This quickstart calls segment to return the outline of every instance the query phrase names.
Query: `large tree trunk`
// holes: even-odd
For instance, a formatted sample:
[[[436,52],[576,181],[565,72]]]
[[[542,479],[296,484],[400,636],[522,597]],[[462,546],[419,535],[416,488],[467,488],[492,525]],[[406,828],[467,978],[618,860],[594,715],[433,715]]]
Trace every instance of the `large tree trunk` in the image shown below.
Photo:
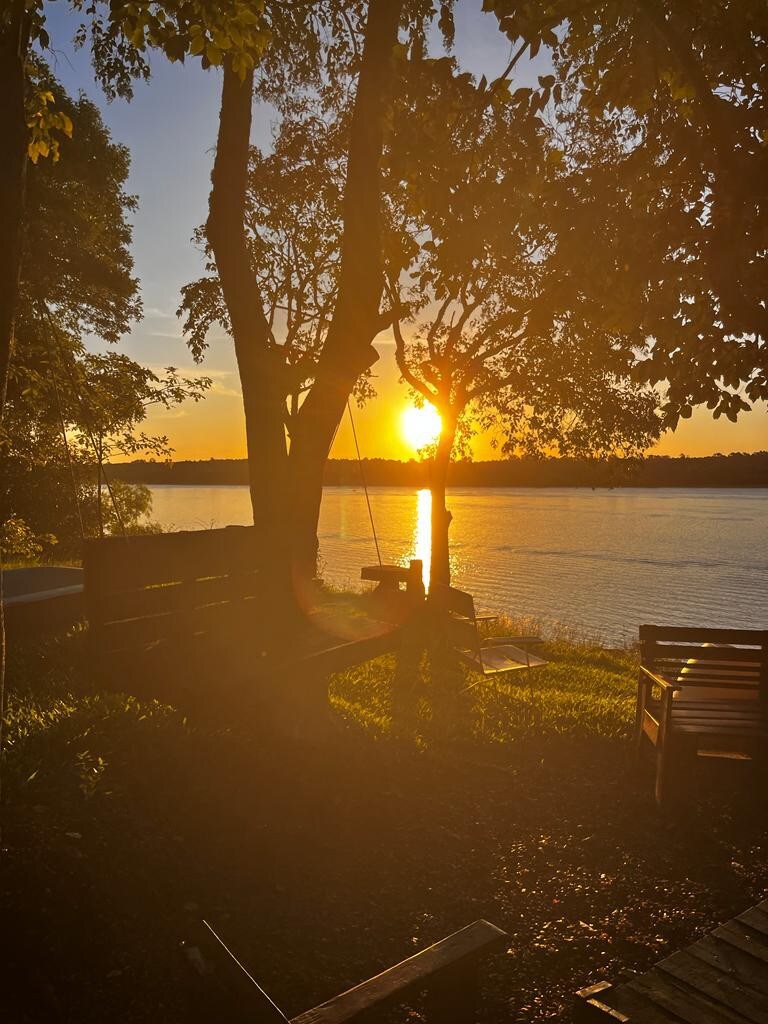
[[[25,63],[28,44],[28,22],[23,1],[16,0],[5,22],[0,22],[0,132],[3,142],[3,154],[0,160],[0,422],[3,414],[14,335],[14,325],[20,277],[27,155],[27,132],[24,97],[25,87]]]
[[[383,283],[381,252],[380,169],[384,132],[383,120],[390,100],[393,49],[396,44],[401,4],[395,0],[371,0],[351,128],[347,176],[344,199],[344,223],[338,303],[318,364],[315,381],[299,412],[291,440],[291,530],[295,567],[300,576],[314,574],[317,554],[317,526],[322,495],[323,469],[348,398],[358,377],[379,358],[371,343],[380,329],[379,307]]]
[[[270,341],[270,332],[251,267],[245,231],[245,213],[254,73],[247,73],[242,81],[226,61],[224,68],[220,122],[206,230],[215,258],[222,290],[229,315],[243,394],[250,487],[254,524],[263,530],[266,543],[275,554],[283,549],[285,542],[287,466],[282,351]]]
[[[430,591],[437,585],[450,586],[449,531],[452,516],[446,505],[446,494],[447,476],[455,437],[456,427],[455,421],[448,415],[443,414],[443,423],[436,451],[430,466],[431,520]]]

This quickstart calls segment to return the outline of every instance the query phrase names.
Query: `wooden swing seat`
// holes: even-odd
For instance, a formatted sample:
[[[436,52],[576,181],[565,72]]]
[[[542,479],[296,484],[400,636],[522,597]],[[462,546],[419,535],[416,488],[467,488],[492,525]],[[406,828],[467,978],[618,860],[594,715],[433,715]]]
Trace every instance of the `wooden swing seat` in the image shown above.
[[[444,623],[448,639],[459,658],[476,671],[487,677],[524,669],[530,669],[546,665],[546,660],[530,652],[530,648],[541,645],[543,641],[539,636],[483,637],[480,630],[480,622],[492,620],[496,616],[477,616],[472,595],[449,586],[437,585],[430,591],[430,598],[444,616]]]
[[[500,642],[492,645],[484,644],[477,650],[458,650],[457,652],[464,662],[474,669],[487,676],[523,669],[543,666],[548,662],[515,644],[528,642],[536,645],[542,642],[539,638],[521,637],[498,638]]]

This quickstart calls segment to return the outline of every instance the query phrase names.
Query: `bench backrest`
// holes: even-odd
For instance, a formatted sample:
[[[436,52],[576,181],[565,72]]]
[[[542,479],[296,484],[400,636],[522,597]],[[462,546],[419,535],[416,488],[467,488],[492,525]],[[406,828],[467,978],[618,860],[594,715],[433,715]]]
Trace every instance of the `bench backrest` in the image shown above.
[[[745,700],[765,700],[768,693],[768,630],[719,629],[642,625],[639,629],[641,661],[645,667],[669,680],[683,685],[684,689],[677,695],[680,699]]]
[[[266,558],[255,527],[227,527],[222,529],[107,538],[86,542],[84,553],[85,601],[92,636],[104,651],[121,651],[176,637],[180,639],[221,627],[236,628],[248,619],[256,623],[259,611],[269,599],[265,591]]]
[[[472,595],[449,586],[438,584],[430,588],[430,601],[444,616],[444,623],[447,637],[452,646],[460,650],[470,651],[482,659],[480,634],[477,626],[475,605]]]

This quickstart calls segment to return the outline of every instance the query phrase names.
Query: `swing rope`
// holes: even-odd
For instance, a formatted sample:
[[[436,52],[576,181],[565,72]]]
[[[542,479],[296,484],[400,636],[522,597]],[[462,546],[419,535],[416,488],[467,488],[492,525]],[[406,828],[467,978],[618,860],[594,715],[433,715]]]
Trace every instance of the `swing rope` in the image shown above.
[[[381,566],[382,562],[374,519],[362,461],[360,451],[350,400],[348,397],[347,402],[347,406],[357,457],[360,475],[365,495],[372,532],[379,566]]]

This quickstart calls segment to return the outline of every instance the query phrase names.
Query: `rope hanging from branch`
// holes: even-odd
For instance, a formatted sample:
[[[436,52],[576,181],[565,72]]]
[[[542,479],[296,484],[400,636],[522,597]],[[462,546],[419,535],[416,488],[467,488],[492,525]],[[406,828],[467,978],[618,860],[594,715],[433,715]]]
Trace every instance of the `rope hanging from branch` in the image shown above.
[[[347,402],[347,406],[357,457],[362,485],[363,485],[370,522],[377,555],[378,563],[381,567],[382,562],[376,529],[362,462],[350,400],[348,397]]]

